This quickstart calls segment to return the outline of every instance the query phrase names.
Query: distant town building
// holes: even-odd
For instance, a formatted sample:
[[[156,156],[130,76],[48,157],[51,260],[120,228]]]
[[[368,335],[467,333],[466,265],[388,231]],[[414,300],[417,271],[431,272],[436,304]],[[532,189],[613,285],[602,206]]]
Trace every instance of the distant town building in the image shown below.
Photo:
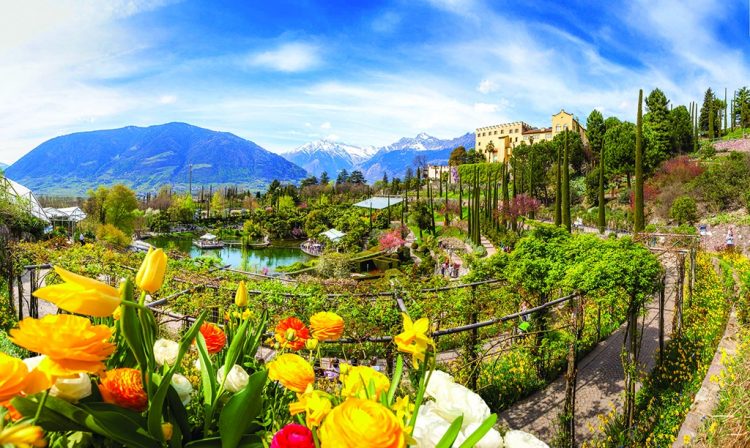
[[[552,116],[551,127],[547,128],[535,128],[524,122],[520,121],[477,128],[475,132],[475,150],[484,156],[488,162],[503,162],[511,156],[513,148],[522,144],[531,144],[543,141],[550,141],[558,134],[567,129],[579,133],[585,145],[587,141],[585,129],[572,114],[563,110]]]
[[[454,183],[453,175],[452,177],[451,172],[451,166],[443,165],[428,165],[427,176],[429,180],[438,180],[443,179],[447,177],[450,184]]]

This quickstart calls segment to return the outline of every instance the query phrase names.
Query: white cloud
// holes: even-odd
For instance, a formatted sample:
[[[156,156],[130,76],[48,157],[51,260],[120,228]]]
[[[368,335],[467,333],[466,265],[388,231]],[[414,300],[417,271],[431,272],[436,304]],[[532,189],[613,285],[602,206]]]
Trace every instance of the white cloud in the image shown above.
[[[485,113],[492,113],[497,111],[498,109],[498,105],[494,104],[482,103],[475,103],[474,105],[474,109],[476,112]]]
[[[490,93],[496,91],[498,87],[492,80],[487,79],[483,79],[480,83],[477,88],[478,91],[484,94]]]
[[[177,96],[175,95],[163,95],[159,97],[158,103],[163,105],[174,104],[177,100]]]
[[[319,66],[322,62],[320,48],[312,44],[299,42],[292,42],[283,44],[275,49],[263,52],[253,55],[250,59],[250,64],[282,72],[300,72],[310,70]]]
[[[324,138],[327,140],[332,141],[336,141],[340,140],[340,136],[336,134],[329,134]]]
[[[320,128],[326,130],[331,129],[331,123],[329,122],[325,122],[320,125]]]

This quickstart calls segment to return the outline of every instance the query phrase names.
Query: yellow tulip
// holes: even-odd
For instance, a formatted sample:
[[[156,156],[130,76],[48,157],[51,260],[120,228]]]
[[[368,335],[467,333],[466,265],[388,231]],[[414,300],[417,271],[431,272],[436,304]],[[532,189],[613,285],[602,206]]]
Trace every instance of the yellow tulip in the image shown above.
[[[167,265],[167,257],[162,249],[156,249],[150,248],[137,273],[135,281],[139,288],[150,293],[154,293],[162,286]]]
[[[243,307],[247,306],[248,302],[248,292],[244,280],[239,283],[235,296],[235,304],[239,307]]]
[[[63,279],[64,283],[47,286],[39,289],[34,292],[35,297],[48,301],[69,312],[97,317],[106,317],[112,315],[120,304],[122,299],[117,289],[102,282],[73,273],[55,265],[54,271]]]

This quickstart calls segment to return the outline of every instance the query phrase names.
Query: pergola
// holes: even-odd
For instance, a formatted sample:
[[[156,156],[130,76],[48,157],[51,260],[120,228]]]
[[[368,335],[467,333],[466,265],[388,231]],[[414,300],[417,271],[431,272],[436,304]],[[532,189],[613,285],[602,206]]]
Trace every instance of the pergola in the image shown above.
[[[335,243],[337,242],[347,234],[334,228],[332,228],[328,230],[319,234],[322,236],[324,236],[330,240],[331,242]]]
[[[366,208],[370,210],[370,230],[372,230],[372,211],[375,210],[389,209],[392,206],[400,203],[404,200],[399,197],[392,197],[388,196],[384,197],[375,196],[354,204],[353,206],[362,208]],[[389,222],[390,220],[390,214],[389,216]]]
[[[43,209],[45,213],[49,218],[53,226],[64,226],[69,228],[72,234],[76,224],[83,220],[87,217],[86,213],[78,207],[54,208],[48,207]]]

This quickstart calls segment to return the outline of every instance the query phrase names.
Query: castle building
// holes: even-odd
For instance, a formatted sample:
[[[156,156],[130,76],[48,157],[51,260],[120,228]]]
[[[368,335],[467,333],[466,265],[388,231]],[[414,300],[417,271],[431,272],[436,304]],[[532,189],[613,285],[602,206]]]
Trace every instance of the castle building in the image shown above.
[[[558,134],[567,129],[579,133],[585,145],[587,143],[586,131],[572,114],[563,110],[552,116],[550,128],[535,128],[524,122],[514,122],[477,128],[475,132],[475,150],[483,155],[488,162],[494,162],[503,163],[511,156],[513,148],[522,144],[531,144],[543,141],[550,141]]]

